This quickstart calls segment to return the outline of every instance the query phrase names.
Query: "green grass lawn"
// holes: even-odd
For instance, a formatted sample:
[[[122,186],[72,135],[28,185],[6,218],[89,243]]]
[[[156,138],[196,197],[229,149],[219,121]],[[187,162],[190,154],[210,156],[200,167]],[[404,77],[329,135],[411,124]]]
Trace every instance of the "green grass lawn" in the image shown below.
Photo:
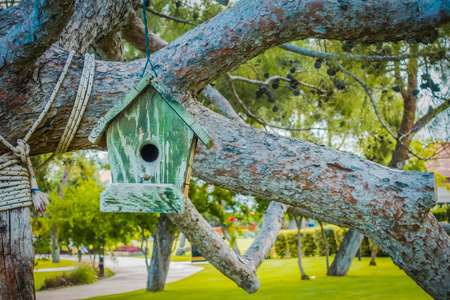
[[[53,268],[66,267],[74,266],[78,263],[75,261],[61,260],[60,263],[52,263],[52,260],[50,259],[36,259],[35,262],[35,269]]]
[[[205,269],[185,279],[166,285],[166,291],[152,294],[143,290],[111,296],[92,298],[93,299],[131,299],[135,300],[144,299],[167,300],[206,299],[210,300],[219,299],[278,299],[374,299],[393,299],[397,300],[432,299],[416,285],[414,281],[407,276],[387,258],[377,258],[378,267],[369,267],[369,258],[363,258],[360,263],[355,259],[347,277],[326,277],[325,257],[316,257],[314,258],[303,258],[304,266],[308,276],[315,276],[315,278],[308,281],[300,281],[299,272],[296,259],[278,259],[266,260],[257,272],[261,285],[260,291],[253,295],[248,295],[233,282],[221,274],[210,265],[203,265]]]

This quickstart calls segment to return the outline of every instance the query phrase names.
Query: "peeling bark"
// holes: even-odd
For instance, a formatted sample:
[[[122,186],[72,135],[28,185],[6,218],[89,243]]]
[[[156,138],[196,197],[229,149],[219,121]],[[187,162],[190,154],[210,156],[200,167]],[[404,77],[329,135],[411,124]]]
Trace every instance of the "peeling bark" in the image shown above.
[[[34,265],[34,251],[32,241],[32,231],[30,219],[30,211],[29,207],[24,207],[0,213],[0,300],[14,300],[21,299],[26,300],[35,299],[35,294],[33,273]]]
[[[364,235],[360,233],[356,230],[351,228],[347,232],[344,237],[342,244],[341,244],[332,264],[328,270],[327,275],[330,276],[346,276],[349,269],[357,252],[360,247]]]

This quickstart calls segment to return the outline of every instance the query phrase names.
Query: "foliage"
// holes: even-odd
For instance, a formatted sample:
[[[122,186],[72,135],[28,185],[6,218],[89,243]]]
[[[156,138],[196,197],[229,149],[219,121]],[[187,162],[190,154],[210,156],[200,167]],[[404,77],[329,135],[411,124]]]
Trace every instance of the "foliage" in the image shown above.
[[[324,232],[326,237],[329,251],[329,255],[335,254],[337,251],[337,246],[334,234],[334,230],[330,228],[324,228]],[[321,230],[315,230],[314,233],[314,237],[315,243],[317,247],[317,252],[320,256],[324,256],[325,254],[325,248],[324,241],[323,239]]]
[[[441,207],[437,207],[437,208],[431,210],[431,211],[438,221],[443,222],[450,222],[450,206],[449,206],[446,204]]]
[[[32,226],[34,239],[33,240],[33,245],[35,249],[36,253],[43,254],[47,254],[51,252],[51,242],[50,238],[51,234],[49,226],[48,228],[47,220],[43,218],[32,219]]]
[[[314,254],[317,248],[313,235],[311,232],[305,232],[301,234],[302,248],[303,253],[305,257],[314,256]]]
[[[301,230],[302,246],[302,250],[305,257],[317,255],[325,255],[324,245],[320,227],[310,228]],[[285,231],[281,230],[274,245],[275,251],[279,258],[289,257],[293,258],[297,257],[297,243],[298,239],[296,230]],[[338,247],[338,241],[340,244],[347,229],[332,225],[328,225],[323,227],[327,237],[330,254],[336,254]]]
[[[82,264],[67,274],[66,273],[53,277],[46,278],[44,281],[44,285],[40,288],[42,290],[67,286],[78,285],[93,283],[97,279],[97,275],[95,270],[91,266]]]
[[[287,245],[288,247],[287,239],[285,234],[280,234],[277,238],[276,242],[274,244],[274,248],[276,253],[279,258],[284,258],[288,252]]]

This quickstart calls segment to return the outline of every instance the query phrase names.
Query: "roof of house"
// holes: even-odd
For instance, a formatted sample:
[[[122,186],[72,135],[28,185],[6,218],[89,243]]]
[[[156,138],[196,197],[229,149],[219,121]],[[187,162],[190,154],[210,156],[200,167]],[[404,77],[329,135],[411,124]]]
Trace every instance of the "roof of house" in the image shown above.
[[[194,133],[208,148],[212,147],[213,143],[212,139],[197,121],[180,103],[170,92],[164,85],[163,83],[149,73],[148,73],[125,95],[126,96],[107,112],[105,116],[101,117],[88,138],[93,144],[99,144],[108,125],[115,120],[123,110],[127,108],[150,84],[165,101],[169,106],[185,123]]]
[[[436,150],[438,159],[429,161],[426,164],[427,169],[430,171],[435,171],[439,173],[443,176],[447,178],[450,178],[450,144],[447,143],[445,146],[441,146]]]

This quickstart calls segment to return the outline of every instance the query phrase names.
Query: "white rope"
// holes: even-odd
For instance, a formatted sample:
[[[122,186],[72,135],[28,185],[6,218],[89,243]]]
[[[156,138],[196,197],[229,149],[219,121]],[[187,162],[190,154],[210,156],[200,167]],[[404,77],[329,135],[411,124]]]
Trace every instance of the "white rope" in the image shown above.
[[[72,111],[61,138],[56,149],[53,153],[42,165],[37,168],[38,170],[43,167],[57,155],[67,152],[69,146],[74,138],[82,118],[91,94],[95,68],[95,62],[94,55],[85,54],[85,58],[84,65],[77,93]]]
[[[46,195],[38,187],[35,176],[33,167],[29,156],[30,148],[27,143],[32,134],[43,120],[54,100],[66,74],[74,54],[71,50],[62,72],[52,93],[42,112],[34,123],[24,139],[17,140],[17,146],[13,146],[0,135],[0,141],[10,149],[11,153],[0,155],[0,211],[8,210],[20,207],[33,206],[39,213],[43,213],[48,202]],[[72,112],[56,151],[51,157],[56,154],[66,152],[77,130],[86,107],[91,92],[95,66],[95,61],[92,55],[86,54],[83,71],[80,82],[76,98]]]

